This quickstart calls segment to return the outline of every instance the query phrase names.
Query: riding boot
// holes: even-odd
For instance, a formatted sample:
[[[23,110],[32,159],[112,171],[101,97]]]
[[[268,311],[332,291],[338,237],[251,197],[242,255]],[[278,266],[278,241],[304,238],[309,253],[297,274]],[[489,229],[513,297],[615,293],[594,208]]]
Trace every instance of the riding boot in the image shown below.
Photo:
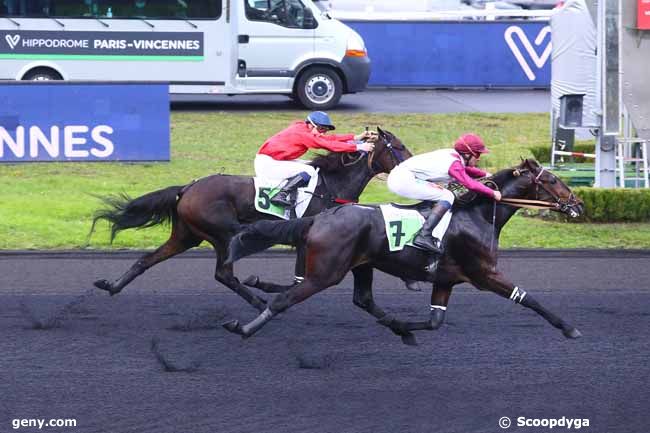
[[[271,198],[270,202],[276,205],[291,207],[295,207],[295,198],[293,197],[293,192],[299,188],[307,185],[309,181],[310,177],[307,173],[301,172],[288,179],[286,183],[276,195]]]
[[[423,225],[420,231],[413,241],[414,246],[431,252],[437,255],[441,255],[443,252],[440,245],[440,240],[433,237],[432,232],[433,230],[445,214],[449,209],[449,203],[443,201],[441,202],[437,202],[432,209],[429,216]]]

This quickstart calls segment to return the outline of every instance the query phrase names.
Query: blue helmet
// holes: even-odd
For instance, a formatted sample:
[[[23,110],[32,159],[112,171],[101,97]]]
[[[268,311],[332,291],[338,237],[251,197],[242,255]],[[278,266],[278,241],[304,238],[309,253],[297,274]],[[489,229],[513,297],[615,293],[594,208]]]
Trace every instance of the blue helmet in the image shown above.
[[[326,128],[329,130],[334,130],[335,128],[328,114],[324,112],[320,111],[316,111],[311,113],[307,116],[306,121],[315,125]]]

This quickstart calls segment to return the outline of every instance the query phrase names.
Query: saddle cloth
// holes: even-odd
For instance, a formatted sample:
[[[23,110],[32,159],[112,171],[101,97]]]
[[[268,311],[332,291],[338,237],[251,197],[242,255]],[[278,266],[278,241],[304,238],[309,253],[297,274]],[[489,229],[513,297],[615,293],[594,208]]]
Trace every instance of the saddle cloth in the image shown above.
[[[389,204],[379,206],[385,223],[385,228],[390,251],[400,251],[406,246],[413,246],[412,241],[423,225],[425,218],[421,213],[414,209],[399,208]],[[451,217],[451,210],[433,230],[432,235],[442,241],[449,225],[448,222]]]
[[[273,215],[286,220],[293,218],[299,218],[303,216],[311,200],[318,181],[311,182],[307,187],[302,188],[298,188],[296,205],[295,209],[287,208],[271,203],[270,200],[281,188],[285,184],[285,180],[280,181],[267,179],[258,177],[254,177],[255,193],[255,207],[258,212]]]

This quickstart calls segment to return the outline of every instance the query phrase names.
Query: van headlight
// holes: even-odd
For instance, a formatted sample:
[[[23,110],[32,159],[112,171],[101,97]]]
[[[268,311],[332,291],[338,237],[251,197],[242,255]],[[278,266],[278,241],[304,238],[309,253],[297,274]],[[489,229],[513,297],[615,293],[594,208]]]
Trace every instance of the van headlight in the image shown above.
[[[350,34],[347,39],[346,56],[355,57],[363,57],[367,56],[367,51],[363,40],[360,35],[355,32]]]

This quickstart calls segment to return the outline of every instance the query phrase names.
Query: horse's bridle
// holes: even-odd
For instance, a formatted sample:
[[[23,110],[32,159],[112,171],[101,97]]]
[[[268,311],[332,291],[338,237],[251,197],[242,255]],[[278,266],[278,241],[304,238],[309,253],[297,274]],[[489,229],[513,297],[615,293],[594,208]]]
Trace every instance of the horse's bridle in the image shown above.
[[[512,172],[515,176],[519,176],[524,173],[528,173],[532,182],[535,186],[535,200],[502,198],[501,202],[515,206],[537,209],[554,209],[566,213],[572,212],[571,208],[578,205],[577,197],[571,192],[567,199],[563,199],[548,188],[545,183],[540,180],[543,173],[547,170],[542,166],[536,175],[531,169],[516,169]],[[539,200],[540,192],[540,188],[544,190],[554,201]],[[557,178],[552,173],[548,172],[552,177]]]
[[[383,149],[376,154],[373,150],[369,156],[368,161],[368,168],[374,173],[375,171],[373,167],[375,154],[378,157],[383,154],[384,151],[388,150],[391,158],[396,167],[398,165],[405,160],[402,156],[393,145],[393,136],[389,137],[388,134],[383,134],[383,138],[385,145]],[[398,150],[403,150],[402,148]]]

